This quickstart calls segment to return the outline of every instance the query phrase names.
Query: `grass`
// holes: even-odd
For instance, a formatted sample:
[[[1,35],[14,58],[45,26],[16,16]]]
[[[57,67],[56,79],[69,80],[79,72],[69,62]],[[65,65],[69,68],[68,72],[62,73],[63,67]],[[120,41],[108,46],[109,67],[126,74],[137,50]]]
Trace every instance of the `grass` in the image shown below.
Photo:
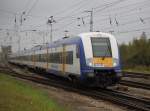
[[[21,81],[15,79],[7,75],[3,74],[0,73],[0,111],[66,111],[67,109],[59,105],[53,100],[49,98],[47,93],[42,90],[34,88],[34,87],[28,84]]]

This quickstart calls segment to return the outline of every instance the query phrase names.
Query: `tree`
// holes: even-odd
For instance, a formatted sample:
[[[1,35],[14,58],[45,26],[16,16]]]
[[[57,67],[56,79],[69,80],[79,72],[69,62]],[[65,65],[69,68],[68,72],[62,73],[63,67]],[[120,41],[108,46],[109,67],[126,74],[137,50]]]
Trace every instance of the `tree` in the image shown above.
[[[140,37],[140,39],[135,39],[127,45],[124,44],[120,45],[120,53],[123,66],[124,67],[129,67],[140,66],[144,66],[149,67],[150,65],[150,40],[148,39],[147,38],[146,34],[147,33],[143,32]]]

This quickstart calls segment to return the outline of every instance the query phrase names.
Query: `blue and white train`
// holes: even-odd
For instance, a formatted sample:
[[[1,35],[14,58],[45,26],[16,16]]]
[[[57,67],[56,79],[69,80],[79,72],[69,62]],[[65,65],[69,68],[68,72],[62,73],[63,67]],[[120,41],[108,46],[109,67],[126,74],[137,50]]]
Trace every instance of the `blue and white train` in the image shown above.
[[[117,42],[114,36],[110,34],[106,33],[98,32],[90,32],[88,33],[83,33],[78,35],[74,37],[63,38],[62,40],[56,41],[51,44],[40,46],[35,47],[29,50],[25,50],[19,53],[13,54],[11,56],[9,62],[21,65],[30,67],[36,69],[41,69],[55,75],[66,77],[74,81],[78,81],[87,85],[104,87],[111,86],[117,84],[120,79],[121,75],[121,71],[119,54]]]

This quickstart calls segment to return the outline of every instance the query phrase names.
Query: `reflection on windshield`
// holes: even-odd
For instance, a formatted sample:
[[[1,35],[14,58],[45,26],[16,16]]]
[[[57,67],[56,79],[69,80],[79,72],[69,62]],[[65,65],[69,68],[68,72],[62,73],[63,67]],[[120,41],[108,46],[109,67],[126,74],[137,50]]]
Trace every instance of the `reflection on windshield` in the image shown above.
[[[111,55],[111,48],[109,38],[91,38],[93,52],[93,56],[96,57],[111,57],[112,53]]]

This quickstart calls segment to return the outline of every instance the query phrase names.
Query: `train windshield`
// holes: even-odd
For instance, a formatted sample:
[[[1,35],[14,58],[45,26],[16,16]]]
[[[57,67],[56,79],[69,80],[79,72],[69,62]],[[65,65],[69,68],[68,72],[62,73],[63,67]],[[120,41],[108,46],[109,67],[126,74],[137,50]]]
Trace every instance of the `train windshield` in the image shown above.
[[[96,57],[111,57],[112,55],[111,51],[111,47],[109,38],[93,38],[95,37],[91,38],[93,52],[93,56]]]

